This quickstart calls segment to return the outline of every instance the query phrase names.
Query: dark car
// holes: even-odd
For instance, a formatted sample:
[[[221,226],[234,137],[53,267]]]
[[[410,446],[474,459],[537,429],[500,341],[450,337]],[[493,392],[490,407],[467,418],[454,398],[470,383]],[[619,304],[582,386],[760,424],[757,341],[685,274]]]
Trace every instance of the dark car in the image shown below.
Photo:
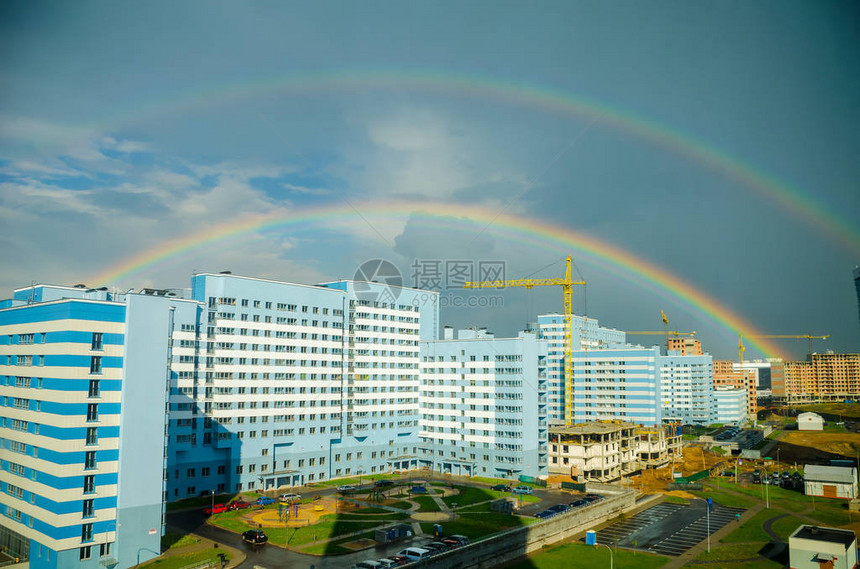
[[[491,486],[491,488],[489,489],[496,491],[509,492],[511,489],[510,485],[502,484],[498,484]]]
[[[558,513],[567,512],[570,508],[570,506],[565,504],[557,504],[547,508],[548,511],[552,511]]]
[[[383,480],[377,480],[374,482],[374,486],[379,488],[386,487],[390,487],[394,485],[394,482],[390,480],[386,479],[381,479]]]
[[[237,500],[228,504],[228,509],[233,510],[246,509],[252,507],[253,504],[242,500]]]
[[[586,499],[580,499],[569,503],[570,508],[576,508],[584,506],[588,504],[590,502]]]
[[[550,510],[545,510],[535,514],[535,518],[542,519],[551,517],[558,514],[558,512]]]
[[[601,500],[603,498],[599,495],[590,493],[585,496],[584,499],[594,502]]]
[[[244,532],[242,536],[243,541],[249,544],[254,545],[260,545],[266,543],[268,540],[268,538],[264,531],[257,529],[252,529]]]
[[[456,534],[445,538],[441,541],[448,543],[449,542],[455,542],[459,545],[466,545],[470,543],[469,538],[463,535]]]
[[[405,565],[409,563],[410,561],[407,557],[400,555],[391,555],[387,558],[394,561],[399,565]]]
[[[431,542],[419,546],[431,550],[436,554],[444,552],[450,550],[451,546],[442,542]]]

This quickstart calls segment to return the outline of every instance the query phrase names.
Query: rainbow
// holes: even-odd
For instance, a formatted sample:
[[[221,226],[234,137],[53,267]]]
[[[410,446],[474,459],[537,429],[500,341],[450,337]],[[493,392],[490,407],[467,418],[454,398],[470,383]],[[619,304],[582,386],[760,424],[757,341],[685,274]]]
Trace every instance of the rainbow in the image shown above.
[[[852,220],[822,203],[811,195],[774,177],[707,142],[665,124],[632,112],[549,87],[509,83],[485,77],[413,71],[366,71],[352,73],[344,71],[273,78],[237,85],[217,85],[154,104],[101,121],[112,125],[142,121],[165,114],[186,112],[265,95],[298,96],[323,92],[390,91],[405,91],[463,96],[482,101],[490,99],[505,103],[525,106],[566,117],[597,119],[595,126],[603,125],[618,130],[696,162],[713,171],[733,179],[796,217],[819,232],[828,236],[856,255],[860,255],[860,227]]]
[[[731,334],[760,335],[760,331],[751,323],[710,296],[668,271],[614,245],[583,233],[535,219],[501,213],[485,208],[444,203],[387,202],[367,204],[359,214],[352,206],[334,205],[308,208],[240,219],[211,227],[196,233],[165,242],[156,247],[141,252],[88,278],[84,282],[113,285],[220,241],[255,238],[262,232],[278,230],[296,232],[309,228],[362,227],[368,224],[416,219],[431,226],[474,232],[477,226],[489,235],[513,242],[574,255],[604,267],[639,287],[653,291],[665,298],[715,322]],[[780,347],[768,339],[749,338],[749,345],[766,357],[783,357]]]

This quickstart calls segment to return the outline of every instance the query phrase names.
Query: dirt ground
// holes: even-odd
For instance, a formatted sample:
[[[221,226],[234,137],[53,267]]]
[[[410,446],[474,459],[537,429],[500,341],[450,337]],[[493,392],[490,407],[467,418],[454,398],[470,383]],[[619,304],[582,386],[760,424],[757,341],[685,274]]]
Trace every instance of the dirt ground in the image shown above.
[[[860,452],[860,433],[842,432],[807,431],[785,431],[779,441],[777,447],[780,451],[780,460],[800,463],[813,462],[820,462],[824,459],[831,458],[835,456],[854,460]],[[774,457],[776,449],[769,452]]]
[[[666,492],[666,483],[673,481],[673,472],[680,472],[684,477],[706,469],[713,468],[715,464],[722,462],[725,458],[698,447],[692,446],[683,448],[683,460],[677,461],[672,465],[660,469],[643,471],[641,475],[633,477],[628,484],[647,493],[656,493],[660,492],[685,498],[693,497],[687,493],[682,491]]]

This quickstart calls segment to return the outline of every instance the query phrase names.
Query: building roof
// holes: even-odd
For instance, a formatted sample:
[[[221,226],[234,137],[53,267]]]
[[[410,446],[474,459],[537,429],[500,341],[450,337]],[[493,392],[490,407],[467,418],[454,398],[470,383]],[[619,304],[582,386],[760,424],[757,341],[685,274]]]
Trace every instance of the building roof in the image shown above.
[[[801,525],[789,538],[798,538],[830,543],[836,543],[841,544],[847,549],[856,539],[854,531],[841,529],[806,525]]]
[[[852,483],[856,482],[856,469],[852,467],[822,466],[815,465],[806,465],[804,471],[804,479],[808,481],[829,482]]]
[[[797,417],[798,422],[803,419],[810,420],[818,420],[823,421],[823,417],[815,413],[811,412],[803,412],[805,413],[800,413]]]
[[[611,421],[597,421],[566,426],[553,427],[549,430],[554,433],[569,434],[595,434],[616,432],[620,430],[634,428],[636,425],[632,422],[618,421],[615,420]]]

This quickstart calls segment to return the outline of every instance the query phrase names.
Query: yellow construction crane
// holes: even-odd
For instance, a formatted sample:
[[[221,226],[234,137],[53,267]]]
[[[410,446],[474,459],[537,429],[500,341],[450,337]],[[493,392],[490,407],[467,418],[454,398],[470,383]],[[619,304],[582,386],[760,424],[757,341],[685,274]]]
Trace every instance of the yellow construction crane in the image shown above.
[[[573,424],[572,400],[572,285],[586,285],[585,281],[572,281],[571,276],[571,267],[572,261],[571,256],[567,256],[565,278],[524,279],[466,282],[463,287],[467,289],[496,288],[521,287],[528,289],[540,286],[559,286],[563,287],[564,307],[564,376],[565,406],[564,411],[565,425]]]
[[[814,339],[820,339],[825,340],[831,336],[829,335],[819,335],[803,334],[797,335],[775,334],[767,334],[763,335],[746,335],[747,338],[787,339],[808,339],[808,353],[812,353],[811,346],[811,341]],[[739,356],[738,360],[741,367],[743,362],[743,353],[746,351],[742,341],[743,335],[739,333],[739,337],[738,352]]]

